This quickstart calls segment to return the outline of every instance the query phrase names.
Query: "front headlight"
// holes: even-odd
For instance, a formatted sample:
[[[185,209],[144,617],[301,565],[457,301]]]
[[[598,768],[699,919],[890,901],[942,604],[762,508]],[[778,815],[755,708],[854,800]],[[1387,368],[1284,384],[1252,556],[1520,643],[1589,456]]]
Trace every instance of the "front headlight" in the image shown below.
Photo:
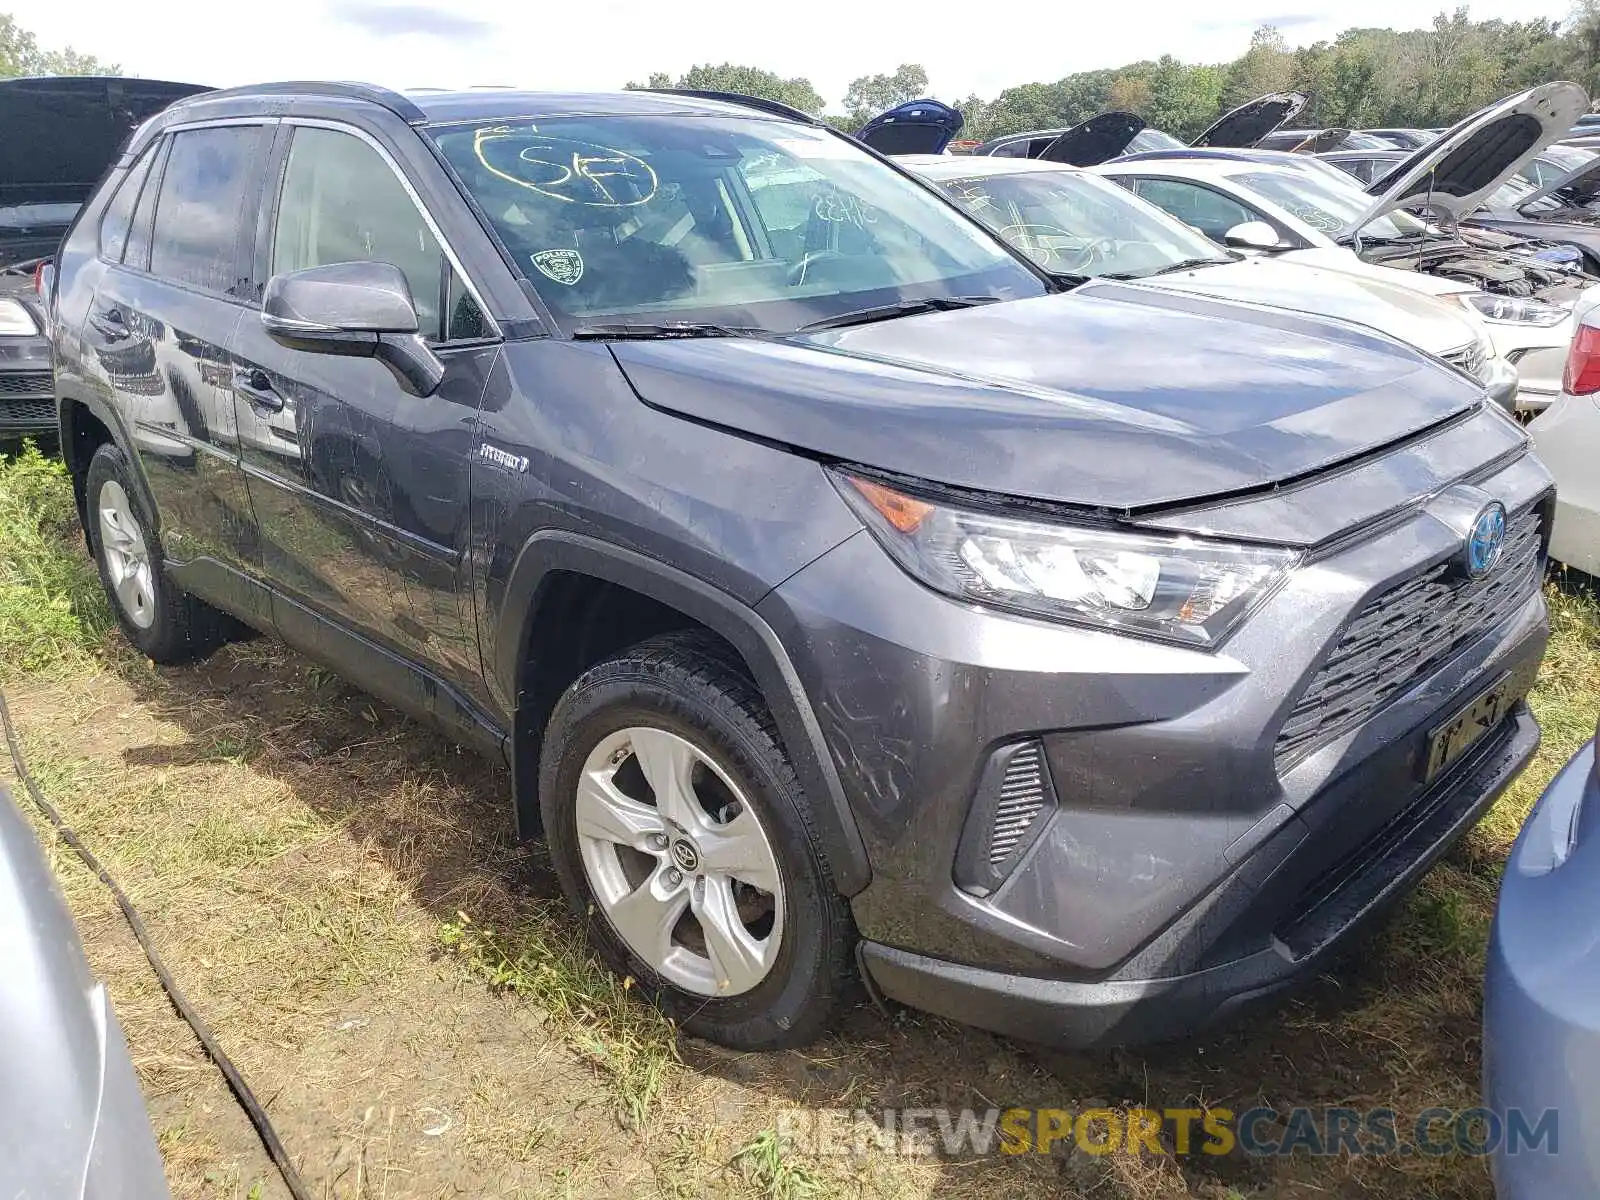
[[[1554,326],[1567,319],[1570,314],[1570,308],[1530,298],[1504,296],[1480,291],[1459,294],[1461,302],[1478,312],[1485,320],[1498,323],[1544,327]]]
[[[34,336],[40,333],[38,326],[29,310],[18,301],[8,298],[0,298],[0,336]]]
[[[842,473],[835,477],[841,494],[900,566],[929,587],[956,598],[1039,616],[1204,648],[1216,647],[1299,563],[1297,551],[1183,537],[1154,536],[999,516],[950,506],[914,496],[868,478]]]

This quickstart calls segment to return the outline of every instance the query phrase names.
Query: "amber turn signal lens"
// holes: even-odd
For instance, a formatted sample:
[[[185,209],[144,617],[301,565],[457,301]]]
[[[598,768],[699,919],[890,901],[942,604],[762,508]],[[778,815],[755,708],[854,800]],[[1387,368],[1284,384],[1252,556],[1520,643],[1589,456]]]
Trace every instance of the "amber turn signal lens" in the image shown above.
[[[911,535],[934,510],[932,505],[897,492],[881,484],[851,476],[848,481],[888,523],[901,533]]]

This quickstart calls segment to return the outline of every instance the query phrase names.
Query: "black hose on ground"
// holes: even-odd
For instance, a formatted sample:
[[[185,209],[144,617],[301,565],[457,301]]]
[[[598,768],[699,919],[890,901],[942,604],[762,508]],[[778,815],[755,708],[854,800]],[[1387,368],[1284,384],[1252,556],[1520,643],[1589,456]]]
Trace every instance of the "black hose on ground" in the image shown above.
[[[216,1065],[257,1132],[263,1146],[282,1177],[294,1200],[312,1200],[311,1194],[293,1166],[286,1151],[263,1107],[173,978],[153,944],[145,926],[130,900],[93,854],[42,793],[27,768],[4,694],[0,689],[0,717],[13,768],[33,802],[53,826],[61,840],[76,853],[110,891],[178,1015],[190,1026],[209,1058]]]

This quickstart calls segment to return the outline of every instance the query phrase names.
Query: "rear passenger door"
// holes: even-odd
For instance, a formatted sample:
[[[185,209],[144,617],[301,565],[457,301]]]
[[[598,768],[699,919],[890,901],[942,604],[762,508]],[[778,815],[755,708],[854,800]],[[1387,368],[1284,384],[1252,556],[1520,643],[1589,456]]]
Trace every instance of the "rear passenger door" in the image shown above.
[[[464,573],[469,511],[469,468],[475,445],[478,406],[499,340],[393,158],[364,131],[285,119],[273,158],[272,183],[257,238],[254,274],[258,288],[274,275],[337,262],[380,261],[399,267],[410,284],[422,334],[446,367],[442,386],[428,398],[413,396],[379,361],[290,350],[267,335],[256,312],[239,327],[233,348],[243,465],[260,532],[265,573],[275,590],[274,607],[279,633],[379,694],[410,708],[437,703],[427,675],[472,690],[482,678]]]
[[[85,362],[124,417],[157,511],[164,551],[184,586],[233,608],[267,617],[264,602],[243,580],[259,568],[254,521],[242,480],[227,347],[247,309],[248,265],[273,129],[272,123],[228,123],[173,131],[145,151],[108,205],[101,227],[100,255],[108,264],[93,298],[85,328]]]

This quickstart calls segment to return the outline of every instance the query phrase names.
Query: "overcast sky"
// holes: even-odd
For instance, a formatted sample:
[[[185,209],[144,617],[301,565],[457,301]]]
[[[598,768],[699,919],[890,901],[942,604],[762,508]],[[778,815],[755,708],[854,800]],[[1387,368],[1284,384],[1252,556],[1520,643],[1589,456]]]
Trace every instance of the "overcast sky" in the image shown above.
[[[836,110],[851,79],[916,61],[927,69],[934,94],[952,100],[975,92],[988,98],[1006,87],[1170,53],[1188,61],[1225,61],[1242,53],[1254,26],[1275,23],[1293,45],[1328,38],[1353,25],[1421,27],[1454,0],[1144,0],[1121,4],[1072,0],[1012,0],[1001,8],[946,3],[922,8],[879,2],[736,0],[540,0],[434,3],[423,0],[147,0],[110,4],[100,0],[0,0],[0,5],[51,49],[67,45],[121,65],[130,74],[223,86],[275,79],[358,79],[394,87],[507,84],[542,90],[605,90],[660,69],[677,74],[697,63],[733,61],[809,78]],[[1566,17],[1570,0],[1475,0],[1473,18]]]

